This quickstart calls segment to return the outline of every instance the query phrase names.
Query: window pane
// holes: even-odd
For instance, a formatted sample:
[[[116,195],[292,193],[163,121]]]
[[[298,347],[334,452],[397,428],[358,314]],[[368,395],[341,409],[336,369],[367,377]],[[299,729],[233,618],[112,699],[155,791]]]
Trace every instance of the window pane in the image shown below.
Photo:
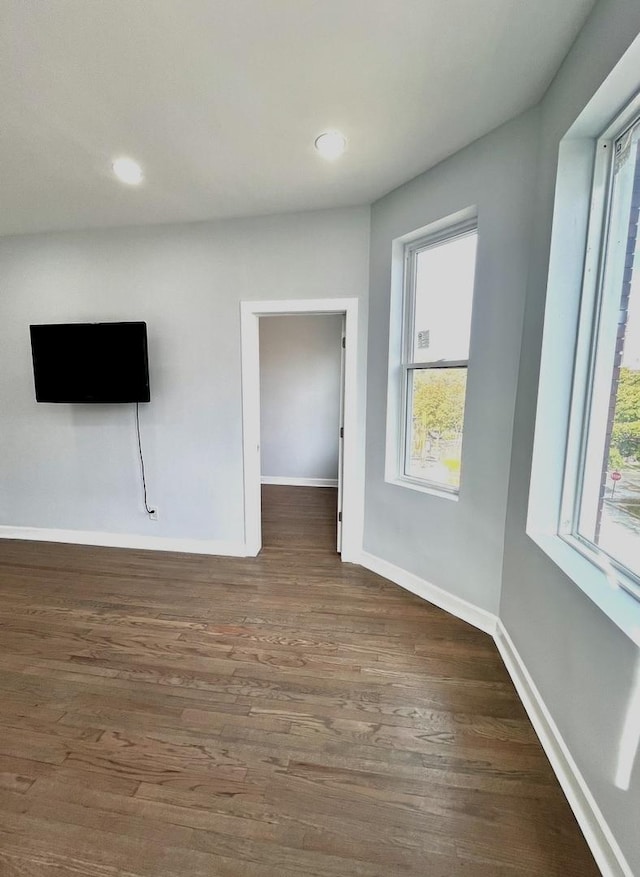
[[[417,252],[415,267],[415,299],[411,358],[413,362],[456,361],[468,359],[477,238],[477,232],[472,232]]]
[[[408,374],[408,401],[407,446],[405,474],[453,489],[459,488],[460,480],[462,436],[467,372],[466,368],[411,369]]]
[[[638,221],[640,209],[640,160],[639,145],[640,125],[617,142],[611,212],[611,223],[607,246],[602,305],[598,335],[585,459],[583,488],[579,519],[578,532],[635,573],[640,576],[640,245],[638,233]]]

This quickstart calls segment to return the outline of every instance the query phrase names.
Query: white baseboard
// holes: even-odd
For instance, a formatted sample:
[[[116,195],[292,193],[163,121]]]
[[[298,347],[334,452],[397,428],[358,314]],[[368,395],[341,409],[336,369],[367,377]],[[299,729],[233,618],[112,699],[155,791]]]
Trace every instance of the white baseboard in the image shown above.
[[[13,539],[124,548],[142,549],[239,557],[249,556],[250,552],[244,543],[240,543],[212,540],[204,540],[103,532],[23,527],[0,526],[0,539]]]
[[[338,480],[329,478],[313,478],[281,476],[261,476],[261,484],[276,485],[301,486],[314,487],[329,487],[336,488],[338,485]]]
[[[362,566],[388,579],[403,588],[459,618],[479,629],[493,636],[496,630],[497,617],[491,613],[478,607],[471,603],[393,564],[367,552],[362,552],[359,561]]]
[[[522,659],[504,626],[498,617],[379,557],[363,552],[359,559],[360,564],[418,596],[493,636],[499,652],[538,737],[600,870],[605,877],[635,877],[626,859],[572,756]]]
[[[596,861],[604,877],[633,877],[633,873],[604,817],[586,783],[523,661],[502,622],[498,621],[494,638],[498,649],[540,741]]]

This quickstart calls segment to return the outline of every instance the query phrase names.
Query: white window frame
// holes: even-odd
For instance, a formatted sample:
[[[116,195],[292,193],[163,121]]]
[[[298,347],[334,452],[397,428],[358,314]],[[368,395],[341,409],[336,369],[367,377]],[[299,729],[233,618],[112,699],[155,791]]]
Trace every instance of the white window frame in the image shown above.
[[[385,481],[437,496],[457,501],[462,483],[462,466],[460,488],[406,474],[410,440],[409,417],[410,397],[409,382],[414,370],[468,368],[469,360],[443,360],[428,362],[412,362],[414,331],[416,264],[419,253],[432,247],[478,232],[478,218],[476,208],[469,208],[394,241],[394,258],[395,268],[391,302],[389,381]]]
[[[630,118],[630,107],[625,108],[597,141],[596,148],[580,318],[578,328],[572,398],[570,413],[560,519],[558,532],[562,539],[596,565],[611,572],[620,586],[640,600],[640,577],[609,553],[579,533],[580,511],[586,476],[585,472],[590,415],[594,403],[596,359],[604,321],[608,323],[606,310],[615,310],[615,317],[619,309],[616,301],[606,299],[607,288],[605,272],[614,181],[615,142],[640,122],[640,107],[635,107]]]
[[[640,602],[630,593],[628,576],[604,552],[591,550],[573,531],[576,490],[583,444],[575,439],[582,434],[586,416],[587,384],[589,376],[594,313],[601,281],[601,247],[606,229],[609,157],[613,142],[640,114],[639,86],[640,37],[632,46],[560,142],[542,348],[526,533],[538,546],[630,639],[640,646]]]

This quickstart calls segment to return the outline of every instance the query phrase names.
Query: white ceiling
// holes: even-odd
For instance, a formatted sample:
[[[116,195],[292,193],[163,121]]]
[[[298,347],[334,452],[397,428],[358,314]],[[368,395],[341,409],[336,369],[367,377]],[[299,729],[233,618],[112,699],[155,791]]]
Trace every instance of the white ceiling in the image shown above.
[[[540,100],[591,8],[594,0],[0,0],[0,234],[84,227],[180,221],[309,209],[370,202]],[[312,150],[315,135],[334,126],[349,137],[349,150],[339,162],[326,163]],[[142,162],[147,178],[139,189],[125,188],[110,176],[110,159],[124,153]]]

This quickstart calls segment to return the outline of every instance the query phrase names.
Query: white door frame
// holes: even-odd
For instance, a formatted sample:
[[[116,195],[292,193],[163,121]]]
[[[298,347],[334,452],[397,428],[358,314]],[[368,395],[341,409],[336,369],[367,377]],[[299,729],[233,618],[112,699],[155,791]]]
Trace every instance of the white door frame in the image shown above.
[[[358,556],[357,535],[358,487],[357,468],[357,369],[358,299],[353,298],[265,301],[241,301],[241,359],[243,426],[244,511],[245,543],[248,557],[257,555],[262,547],[261,534],[260,401],[259,317],[272,315],[312,315],[343,314],[345,318],[344,442],[342,513],[342,560],[353,561]]]

